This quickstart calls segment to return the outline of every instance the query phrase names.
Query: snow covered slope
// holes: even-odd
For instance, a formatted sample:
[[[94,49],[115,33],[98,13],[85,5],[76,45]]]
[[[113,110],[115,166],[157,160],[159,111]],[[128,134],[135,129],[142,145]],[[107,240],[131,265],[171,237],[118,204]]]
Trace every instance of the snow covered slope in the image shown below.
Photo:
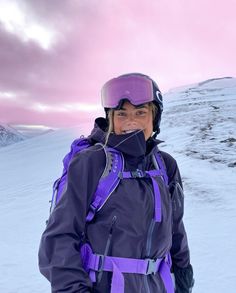
[[[10,125],[0,124],[0,147],[5,146],[7,146],[14,143],[24,140],[26,137],[19,132],[15,129],[9,126]]]
[[[38,136],[4,148],[0,149],[0,176],[1,180],[0,189],[0,229],[1,233],[0,242],[0,292],[11,293],[35,293],[50,292],[48,284],[38,273],[37,262],[37,252],[41,233],[45,227],[45,222],[48,217],[49,209],[49,202],[52,192],[52,184],[55,179],[61,175],[62,167],[62,159],[69,150],[72,140],[80,135],[86,127],[79,127],[72,130],[62,130],[50,133],[42,136]]]
[[[170,143],[170,139],[175,148],[175,152],[182,152],[187,156],[214,163],[220,163],[225,166],[232,167],[236,167],[236,78],[224,78],[222,79],[214,79],[206,81],[190,87],[179,88],[177,93],[171,91],[165,95],[165,110],[162,121],[163,129],[162,133],[165,133],[168,137],[168,143]],[[181,129],[181,134],[186,138],[179,141],[179,137],[177,137],[178,143],[172,139],[175,135],[176,129]]]
[[[169,152],[177,159],[184,182],[185,200],[185,224],[188,231],[192,262],[195,274],[196,284],[193,292],[208,293],[235,292],[236,269],[234,262],[236,255],[236,237],[234,233],[236,221],[236,198],[235,194],[236,186],[235,148],[236,86],[236,80],[231,78],[211,80],[197,84],[176,89],[165,94],[165,108],[159,138],[165,141],[160,148]],[[60,175],[62,166],[61,161],[64,155],[68,151],[72,140],[82,134],[85,127],[74,129],[74,133],[62,130],[40,136],[0,149],[0,229],[1,233],[0,244],[0,292],[11,293],[33,293],[50,292],[50,287],[46,280],[39,274],[37,266],[37,254],[40,237],[45,225],[45,221],[48,216],[49,202],[53,180]]]
[[[185,224],[188,232],[193,266],[195,271],[196,284],[193,292],[207,293],[236,292],[236,268],[232,261],[236,256],[236,237],[234,233],[236,225],[236,126],[236,78],[224,78],[208,80],[195,85],[187,86],[171,91],[165,95],[165,101],[160,138],[166,141],[161,147],[175,156],[178,162],[184,183],[185,197]]]

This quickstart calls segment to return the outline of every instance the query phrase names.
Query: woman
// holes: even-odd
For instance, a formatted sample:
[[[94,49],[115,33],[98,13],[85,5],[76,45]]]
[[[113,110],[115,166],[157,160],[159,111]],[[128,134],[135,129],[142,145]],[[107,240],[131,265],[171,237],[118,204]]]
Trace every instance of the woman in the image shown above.
[[[70,293],[81,292],[112,292],[116,293],[123,292],[148,292],[169,293],[174,292],[170,271],[174,274],[175,292],[181,293],[190,292],[193,285],[193,271],[190,263],[188,243],[183,221],[183,202],[182,183],[176,161],[168,154],[158,150],[156,136],[160,132],[159,128],[163,106],[162,101],[162,96],[156,84],[152,79],[145,75],[135,73],[125,75],[112,79],[105,84],[102,90],[102,103],[106,113],[106,119],[100,118],[96,119],[95,127],[88,139],[91,146],[78,154],[70,163],[66,187],[64,193],[50,217],[45,231],[42,236],[39,252],[39,265],[41,273],[51,282],[52,292],[66,292]],[[97,186],[107,164],[105,147],[112,148],[119,152],[124,160],[124,171],[118,185],[99,211],[91,221],[85,221]],[[165,164],[167,181],[163,176],[156,176],[155,170],[159,168],[154,158],[156,153],[161,155],[161,164]],[[91,265],[92,260],[97,263]]]

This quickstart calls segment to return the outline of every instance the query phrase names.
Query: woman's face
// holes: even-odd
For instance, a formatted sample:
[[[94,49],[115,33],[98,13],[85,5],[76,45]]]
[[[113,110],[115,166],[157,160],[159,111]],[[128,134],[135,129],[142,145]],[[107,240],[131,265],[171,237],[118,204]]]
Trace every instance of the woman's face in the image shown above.
[[[145,138],[145,141],[149,139],[153,132],[153,115],[151,106],[147,103],[148,104],[143,104],[139,106],[135,106],[130,103],[126,101],[120,110],[115,110],[114,113],[113,121],[114,125],[114,132],[118,135],[132,132],[136,130],[143,130]]]

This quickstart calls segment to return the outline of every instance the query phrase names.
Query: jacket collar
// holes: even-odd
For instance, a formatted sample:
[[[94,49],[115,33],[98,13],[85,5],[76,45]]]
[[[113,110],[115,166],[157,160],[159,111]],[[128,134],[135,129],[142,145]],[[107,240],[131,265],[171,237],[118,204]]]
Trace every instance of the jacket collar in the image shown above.
[[[149,138],[148,141],[145,141],[144,133],[139,131],[134,131],[136,132],[125,134],[117,135],[114,133],[110,133],[108,140],[107,145],[116,149],[126,155],[130,157],[143,157],[147,154],[151,153],[153,150],[161,141],[157,140],[153,138]],[[89,138],[96,143],[97,142],[104,144],[106,140],[107,131],[108,126],[107,121],[105,118],[98,117],[95,121],[94,129],[93,129]]]

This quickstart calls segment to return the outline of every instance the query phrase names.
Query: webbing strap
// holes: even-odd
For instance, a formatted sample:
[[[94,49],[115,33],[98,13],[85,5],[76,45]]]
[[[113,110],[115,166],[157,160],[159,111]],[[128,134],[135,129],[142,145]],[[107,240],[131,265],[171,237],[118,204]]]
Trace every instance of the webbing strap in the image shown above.
[[[106,151],[110,151],[113,157],[113,163],[112,168],[108,174],[107,176],[101,178],[98,185],[96,190],[94,196],[92,203],[90,205],[89,211],[86,217],[86,222],[91,222],[93,219],[96,213],[103,205],[109,197],[119,183],[120,179],[118,175],[121,169],[122,171],[123,169],[123,160],[121,154],[117,151],[113,149],[109,148],[108,147]]]
[[[160,273],[161,279],[162,279],[167,293],[171,293],[175,291],[174,288],[173,282],[170,271],[170,267],[165,263],[167,262],[162,262],[159,271],[159,275]]]
[[[125,287],[123,274],[122,273],[117,265],[114,262],[112,263],[113,271],[111,285],[111,293],[124,293],[124,287]]]
[[[145,171],[137,169],[138,170],[132,171],[124,171],[119,173],[119,177],[122,179],[137,178],[144,178],[150,176],[164,176],[163,171],[161,170],[153,170]]]
[[[144,275],[153,273],[157,271],[158,271],[160,264],[163,259],[151,260],[153,259],[139,259],[127,258],[106,256],[95,254],[92,253],[88,262],[88,268],[97,271],[101,270],[100,269],[100,265],[103,258],[103,270],[106,271],[112,272],[113,270],[114,264],[117,266],[122,273],[129,273],[144,274]]]
[[[91,247],[87,244],[85,244],[86,248],[82,246],[81,254],[82,258],[86,258],[86,261],[84,262],[85,268],[89,275],[92,282],[96,282],[95,272],[99,272],[101,263],[103,263],[102,268],[103,271],[113,272],[112,273],[111,293],[124,293],[124,278],[123,273],[132,273],[145,275],[152,274],[159,272],[165,286],[167,293],[174,293],[174,289],[170,271],[171,264],[171,260],[169,255],[163,258],[155,260],[151,259],[138,259],[118,257],[105,256],[92,253]],[[86,254],[84,254],[83,249],[86,250]]]
[[[154,178],[152,176],[151,178],[154,190],[155,202],[155,222],[161,222],[162,215],[161,206],[161,199],[160,190],[158,184]]]
[[[152,170],[146,171],[138,170],[138,169],[135,171],[124,171],[119,173],[119,177],[123,179],[136,178],[143,178],[147,177],[151,178],[154,192],[155,210],[155,221],[157,222],[161,222],[162,217],[161,206],[161,199],[160,190],[158,184],[154,178],[156,176],[162,176],[164,175],[162,170]]]
[[[161,156],[159,152],[155,152],[154,155],[158,164],[159,167],[162,173],[163,178],[165,183],[168,185],[169,182],[167,181],[169,181],[166,170],[166,167],[162,157]]]

